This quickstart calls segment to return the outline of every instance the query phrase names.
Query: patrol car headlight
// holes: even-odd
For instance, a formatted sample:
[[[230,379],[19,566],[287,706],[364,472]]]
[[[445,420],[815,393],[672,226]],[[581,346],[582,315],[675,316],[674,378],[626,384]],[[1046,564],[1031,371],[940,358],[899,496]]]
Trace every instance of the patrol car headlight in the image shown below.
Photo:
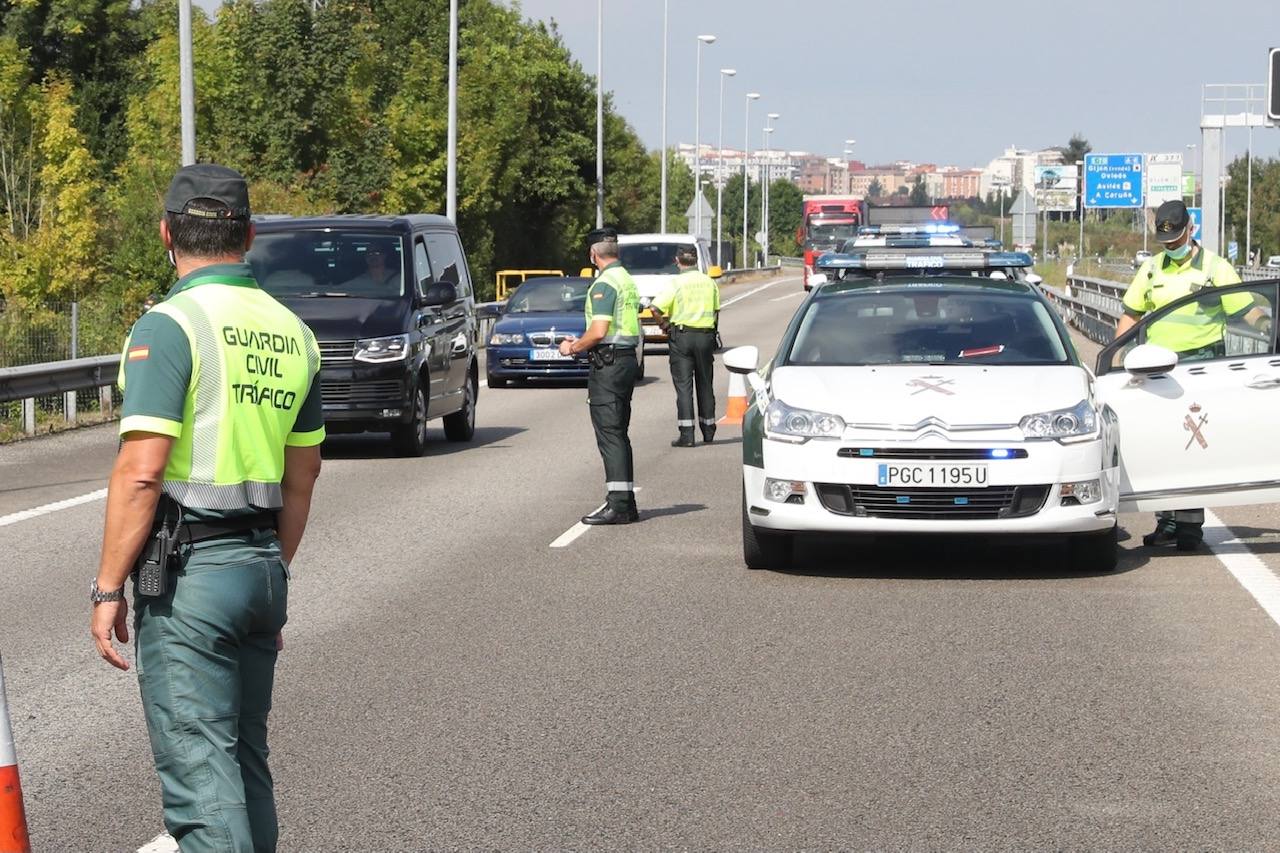
[[[801,441],[813,438],[841,438],[845,428],[845,423],[841,417],[831,414],[791,407],[779,400],[773,400],[765,411],[765,424],[767,435],[786,441]]]
[[[493,333],[489,341],[490,345],[498,346],[505,345],[520,345],[525,343],[525,337],[523,333]]]
[[[1090,400],[1084,400],[1070,408],[1050,411],[1029,415],[1023,418],[1019,425],[1026,439],[1033,440],[1066,440],[1091,437],[1097,432],[1098,424],[1096,411]]]
[[[408,335],[397,335],[393,336],[359,340],[356,342],[354,360],[363,362],[382,363],[404,360],[408,356],[409,350]]]

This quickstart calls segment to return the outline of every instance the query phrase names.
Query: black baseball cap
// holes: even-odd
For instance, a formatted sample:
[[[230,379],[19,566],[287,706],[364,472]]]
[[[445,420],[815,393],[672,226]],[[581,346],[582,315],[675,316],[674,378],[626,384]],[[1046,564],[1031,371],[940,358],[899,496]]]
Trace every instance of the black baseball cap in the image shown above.
[[[227,167],[215,164],[196,164],[181,167],[172,179],[165,197],[165,210],[171,213],[192,215],[203,218],[218,219],[247,219],[251,214],[247,183],[240,173]]]
[[[1155,216],[1156,240],[1163,243],[1170,243],[1178,240],[1182,237],[1190,223],[1190,216],[1185,203],[1179,200],[1173,200],[1163,203],[1157,210]]]
[[[617,241],[618,235],[616,228],[608,226],[594,229],[587,234],[587,245],[588,249],[598,243],[606,241]]]

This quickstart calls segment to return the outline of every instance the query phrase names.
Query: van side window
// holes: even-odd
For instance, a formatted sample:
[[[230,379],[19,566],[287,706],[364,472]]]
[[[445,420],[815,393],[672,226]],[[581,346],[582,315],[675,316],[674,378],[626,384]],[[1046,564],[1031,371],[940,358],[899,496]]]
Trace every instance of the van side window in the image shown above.
[[[418,289],[420,293],[425,292],[426,287],[432,282],[433,278],[427,252],[422,238],[418,237],[414,242],[414,263],[415,277],[418,283]]]
[[[471,295],[471,284],[466,262],[456,235],[446,232],[434,232],[423,235],[437,280],[451,283],[455,285],[459,298],[464,298]]]

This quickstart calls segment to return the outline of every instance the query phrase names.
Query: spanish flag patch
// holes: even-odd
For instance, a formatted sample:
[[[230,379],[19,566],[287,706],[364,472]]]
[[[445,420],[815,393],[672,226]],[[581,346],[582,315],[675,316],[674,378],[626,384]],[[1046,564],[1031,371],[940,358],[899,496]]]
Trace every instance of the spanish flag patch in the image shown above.
[[[145,360],[149,358],[149,346],[142,345],[130,347],[127,352],[127,360],[131,362],[141,360]]]

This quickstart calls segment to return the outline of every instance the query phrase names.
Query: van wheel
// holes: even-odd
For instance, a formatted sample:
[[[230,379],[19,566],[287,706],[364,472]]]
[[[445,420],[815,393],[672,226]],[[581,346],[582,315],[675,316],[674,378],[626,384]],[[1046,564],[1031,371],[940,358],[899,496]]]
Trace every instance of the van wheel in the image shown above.
[[[470,372],[464,385],[464,403],[461,409],[443,418],[443,425],[446,438],[452,442],[463,442],[470,441],[475,435],[475,415],[477,396],[477,381],[474,371]]]
[[[1115,570],[1118,562],[1118,527],[1114,526],[1104,531],[1072,535],[1069,550],[1070,566],[1074,571],[1107,573]]]
[[[398,454],[408,457],[421,457],[427,450],[427,409],[426,392],[421,381],[414,387],[413,398],[413,414],[410,423],[396,427],[392,433],[392,442]]]
[[[744,491],[742,506],[742,530],[743,556],[746,567],[753,570],[762,569],[783,570],[789,568],[792,562],[793,550],[793,538],[791,534],[759,529],[751,524]]]

